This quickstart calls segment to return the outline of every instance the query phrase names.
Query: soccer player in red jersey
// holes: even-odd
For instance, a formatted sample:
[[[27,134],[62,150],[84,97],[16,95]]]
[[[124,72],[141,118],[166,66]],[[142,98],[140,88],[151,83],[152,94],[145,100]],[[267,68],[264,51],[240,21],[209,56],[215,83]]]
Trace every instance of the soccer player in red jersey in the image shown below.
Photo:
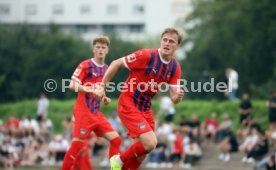
[[[89,162],[89,160],[84,161],[79,159],[89,159],[89,156],[84,156],[83,153],[86,153],[87,147],[86,141],[89,135],[93,131],[97,135],[105,138],[110,141],[109,157],[119,153],[120,143],[121,145],[121,139],[117,132],[114,130],[108,121],[100,111],[100,100],[98,100],[92,95],[95,91],[97,83],[101,82],[104,75],[108,67],[104,62],[109,49],[110,42],[108,37],[104,36],[99,36],[94,39],[92,43],[92,50],[94,54],[94,58],[86,60],[80,63],[73,73],[70,84],[70,89],[73,91],[78,92],[78,97],[75,104],[74,109],[74,116],[75,120],[73,134],[73,138],[72,143],[70,147],[65,156],[62,167],[62,170],[73,170],[77,167],[81,167],[83,166],[78,164],[81,162]],[[111,101],[108,97],[104,96],[102,100],[106,105]],[[89,167],[89,165],[85,165],[85,167]],[[86,170],[92,169],[92,165],[91,168]]]
[[[143,49],[135,52],[125,57],[123,57],[112,62],[105,75],[102,81],[100,90],[98,90],[95,96],[100,99],[104,94],[107,83],[111,80],[121,67],[126,68],[130,70],[130,75],[126,81],[123,89],[118,101],[118,114],[122,122],[128,130],[128,133],[133,140],[133,144],[125,151],[119,155],[115,155],[110,159],[111,165],[111,169],[116,170],[134,170],[138,169],[146,155],[156,147],[157,141],[154,129],[155,124],[151,107],[151,101],[153,97],[157,92],[161,84],[167,84],[169,88],[170,97],[175,104],[181,101],[184,95],[184,91],[181,87],[180,84],[181,70],[180,65],[173,56],[176,49],[178,49],[182,39],[182,34],[177,29],[171,28],[166,28],[161,36],[160,49]]]

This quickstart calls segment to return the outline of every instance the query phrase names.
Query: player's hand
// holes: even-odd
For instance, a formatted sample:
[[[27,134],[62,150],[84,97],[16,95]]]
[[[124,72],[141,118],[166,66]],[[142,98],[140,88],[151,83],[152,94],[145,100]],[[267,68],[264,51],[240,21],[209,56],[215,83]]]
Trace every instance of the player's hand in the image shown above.
[[[101,101],[102,101],[102,100],[105,95],[105,90],[104,86],[100,83],[98,84],[96,84],[93,94],[95,98]]]
[[[102,102],[106,105],[108,105],[111,101],[112,100],[108,97],[104,96],[102,99]]]
[[[176,95],[174,97],[175,101],[179,101],[183,99],[184,95],[184,89],[181,87],[179,87],[176,92]]]

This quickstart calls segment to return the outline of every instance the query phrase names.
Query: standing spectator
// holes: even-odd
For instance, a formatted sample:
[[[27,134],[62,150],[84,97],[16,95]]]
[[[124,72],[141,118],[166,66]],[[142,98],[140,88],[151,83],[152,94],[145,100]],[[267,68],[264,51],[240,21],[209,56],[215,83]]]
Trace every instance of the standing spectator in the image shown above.
[[[168,122],[172,122],[173,120],[174,115],[175,111],[174,105],[171,99],[167,96],[162,96],[161,93],[158,97],[158,99],[160,103],[160,109],[158,113],[158,115],[163,114],[164,112],[165,116],[165,120]]]
[[[252,110],[252,106],[249,95],[246,93],[244,93],[242,97],[242,101],[241,101],[239,113],[240,113],[240,124],[249,117]]]
[[[270,124],[270,129],[273,130],[271,131],[276,130],[276,91],[273,91],[271,94],[271,96],[269,100],[268,99],[269,114],[268,116]]]
[[[50,103],[49,102],[48,98],[44,95],[46,94],[41,94],[40,98],[37,103],[37,120],[40,122],[41,121],[43,116],[46,115],[47,117],[48,112],[48,108]]]
[[[239,85],[238,87],[238,75],[237,71],[232,68],[228,67],[227,69],[226,67],[225,73],[228,80],[228,85],[226,93],[229,100],[236,100],[236,93],[238,89]]]

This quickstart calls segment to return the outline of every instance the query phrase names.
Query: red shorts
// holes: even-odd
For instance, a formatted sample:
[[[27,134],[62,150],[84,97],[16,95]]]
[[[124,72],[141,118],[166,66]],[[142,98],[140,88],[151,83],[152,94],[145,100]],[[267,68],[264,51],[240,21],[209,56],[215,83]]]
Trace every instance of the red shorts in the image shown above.
[[[154,131],[155,127],[155,122],[153,116],[152,111],[144,112],[139,111],[136,107],[128,105],[129,104],[120,104],[120,102],[119,100],[118,107],[118,116],[120,117],[121,121],[125,126],[128,131],[128,135],[132,138],[136,138],[142,134],[150,131]]]
[[[74,116],[75,120],[74,125],[73,137],[84,138],[88,138],[91,132],[93,131],[96,135],[100,137],[104,135],[106,133],[115,131],[112,127],[111,125],[105,117],[101,112],[97,113],[89,113],[85,111],[79,110],[74,110]]]

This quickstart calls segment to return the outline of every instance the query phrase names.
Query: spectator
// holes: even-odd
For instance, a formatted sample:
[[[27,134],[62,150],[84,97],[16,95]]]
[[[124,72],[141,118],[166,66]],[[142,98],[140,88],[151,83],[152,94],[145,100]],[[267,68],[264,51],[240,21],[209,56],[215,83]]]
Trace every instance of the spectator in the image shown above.
[[[65,139],[69,142],[72,140],[73,130],[73,125],[74,125],[71,117],[69,115],[63,123],[63,126],[65,130],[64,131],[64,135]]]
[[[195,162],[199,160],[202,155],[202,151],[200,147],[196,141],[192,138],[191,138],[188,145],[185,146],[184,150],[185,156],[184,163],[183,167],[186,168],[191,168],[191,167]]]
[[[276,130],[276,91],[273,91],[271,94],[271,96],[269,100],[268,99],[268,104],[267,104],[269,109],[269,113],[268,116],[270,124],[270,129],[272,130]]]
[[[220,151],[219,160],[221,160],[227,162],[231,160],[231,156],[230,153],[233,152],[239,151],[238,150],[238,143],[236,138],[232,132],[230,131],[227,132],[227,133],[221,141],[218,146],[218,148]]]
[[[48,99],[45,94],[41,94],[39,99],[37,103],[37,120],[40,122],[41,121],[43,116],[46,115],[47,117],[49,105],[50,104]]]
[[[241,102],[239,111],[240,115],[240,124],[249,117],[252,110],[252,106],[249,95],[246,93],[245,92],[242,96],[242,102]]]
[[[164,114],[165,114],[165,121],[170,122],[168,123],[173,122],[173,119],[175,111],[174,105],[170,97],[166,96],[162,96],[160,93],[158,96],[158,99],[160,103],[159,102],[160,106],[160,109],[157,115]]]
[[[216,114],[214,111],[212,114],[211,112],[211,117],[205,120],[203,124],[202,125],[202,129],[203,135],[205,139],[207,138],[211,138],[213,142],[215,141],[215,137],[217,130],[219,126],[219,124],[216,118]]]
[[[234,101],[232,100],[236,100],[236,93],[238,89],[238,75],[237,71],[232,68],[228,67],[227,69],[226,67],[225,73],[228,80],[228,84],[226,94],[229,100]]]
[[[257,129],[254,128],[250,130],[248,135],[245,139],[244,141],[239,147],[240,152],[241,152],[246,155],[253,149],[257,144],[259,140],[259,135]],[[245,156],[244,158],[243,156],[242,162],[248,162],[248,160],[247,156]]]
[[[108,120],[111,125],[114,129],[114,130],[118,132],[119,134],[120,135],[124,133],[124,129],[118,116],[117,115],[117,114],[114,110],[111,114],[111,116]]]
[[[223,117],[222,122],[220,124],[216,134],[216,142],[220,143],[219,142],[229,133],[227,132],[230,132],[232,128],[232,121],[229,116],[228,114],[224,114]]]

